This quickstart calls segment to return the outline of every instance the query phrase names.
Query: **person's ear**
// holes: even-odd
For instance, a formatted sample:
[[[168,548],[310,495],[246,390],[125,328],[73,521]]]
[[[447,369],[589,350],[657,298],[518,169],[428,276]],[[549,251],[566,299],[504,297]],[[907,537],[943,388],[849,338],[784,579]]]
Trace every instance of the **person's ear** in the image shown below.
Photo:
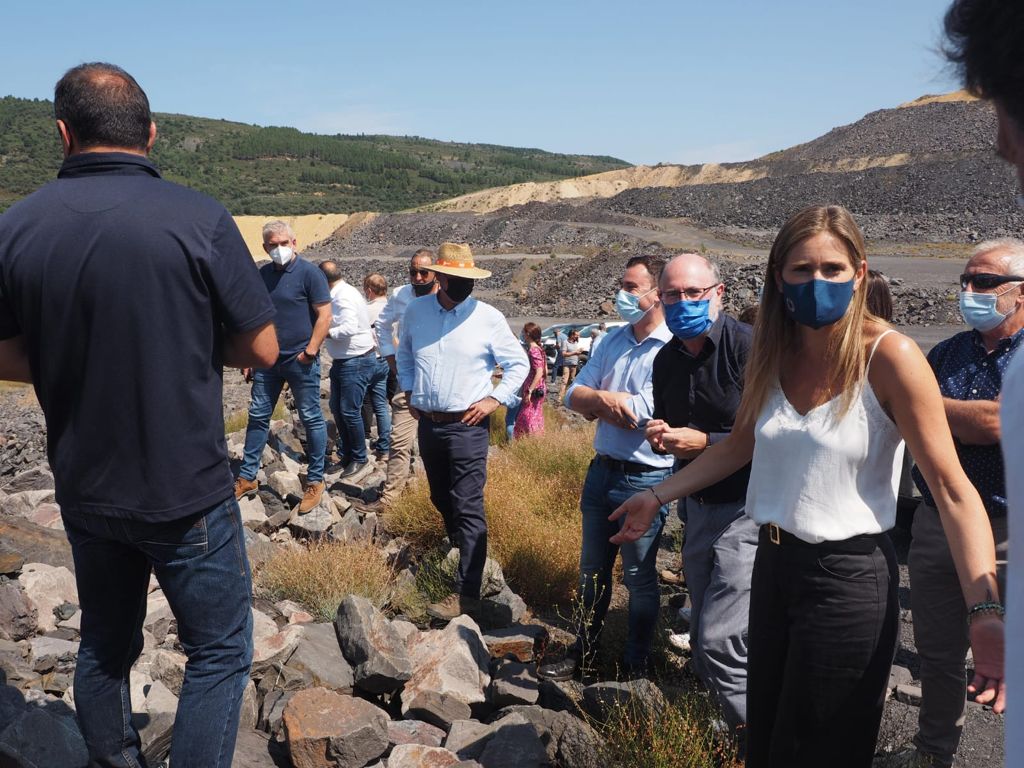
[[[858,290],[863,283],[867,273],[868,268],[866,259],[862,260],[855,273],[854,281],[854,290]]]
[[[66,158],[71,155],[74,149],[74,140],[73,135],[64,120],[57,119],[56,124],[62,146],[63,156]]]
[[[157,135],[157,127],[155,122],[151,121],[150,120],[149,133],[145,149],[145,153],[148,155],[152,151]]]

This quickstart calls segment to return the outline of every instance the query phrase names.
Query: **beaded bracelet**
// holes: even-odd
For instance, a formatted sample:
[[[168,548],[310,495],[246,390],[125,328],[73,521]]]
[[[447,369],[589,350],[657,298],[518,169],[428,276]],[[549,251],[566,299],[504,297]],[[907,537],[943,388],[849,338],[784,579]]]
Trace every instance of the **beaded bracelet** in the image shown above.
[[[969,627],[975,617],[981,615],[995,615],[1001,617],[1005,616],[1005,607],[1001,604],[997,602],[981,602],[972,606],[969,610],[967,616],[967,623]]]

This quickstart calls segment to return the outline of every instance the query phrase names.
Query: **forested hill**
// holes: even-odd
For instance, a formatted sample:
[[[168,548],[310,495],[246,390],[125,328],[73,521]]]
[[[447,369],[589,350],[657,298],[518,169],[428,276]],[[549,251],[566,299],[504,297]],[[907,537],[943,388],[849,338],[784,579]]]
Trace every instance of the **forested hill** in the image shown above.
[[[289,215],[367,210],[394,211],[434,202],[480,189],[529,181],[547,181],[627,167],[626,162],[609,157],[567,155],[494,145],[450,143],[419,138],[366,135],[315,135],[284,127],[265,127],[182,115],[157,113],[158,141],[151,156],[166,178],[196,188],[221,200],[233,214]],[[54,177],[61,160],[51,101],[0,97],[0,211]]]

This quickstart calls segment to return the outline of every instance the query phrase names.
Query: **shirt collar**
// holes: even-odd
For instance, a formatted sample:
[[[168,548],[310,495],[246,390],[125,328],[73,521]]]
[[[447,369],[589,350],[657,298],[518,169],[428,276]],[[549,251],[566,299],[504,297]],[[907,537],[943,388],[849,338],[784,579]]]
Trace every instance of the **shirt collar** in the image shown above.
[[[82,152],[70,156],[65,159],[58,173],[58,178],[77,178],[100,174],[119,175],[148,175],[158,178],[162,177],[156,167],[147,157],[127,152]]]
[[[707,348],[707,344],[710,342],[712,350],[717,349],[720,344],[725,322],[725,313],[720,311],[719,315],[711,327],[704,335],[705,340],[704,345],[696,355],[692,354],[685,346],[684,342],[673,334],[669,343],[679,352],[695,358],[701,356]]]
[[[1019,344],[1024,338],[1024,327],[1010,336],[1000,339],[990,354],[985,347],[984,340],[981,333],[975,329],[972,329],[971,336],[973,345],[985,355],[1002,352]]]
[[[637,342],[632,325],[625,330],[633,340],[633,344],[637,346],[641,345],[653,339],[667,344],[673,338],[673,334],[669,330],[665,322],[663,321],[641,342]]]

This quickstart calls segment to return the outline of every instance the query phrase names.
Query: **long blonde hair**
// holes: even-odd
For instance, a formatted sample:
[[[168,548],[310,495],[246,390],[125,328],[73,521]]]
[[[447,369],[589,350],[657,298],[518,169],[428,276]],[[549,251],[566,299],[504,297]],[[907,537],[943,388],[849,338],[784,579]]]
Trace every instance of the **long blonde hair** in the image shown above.
[[[787,314],[782,293],[777,290],[777,282],[789,253],[801,242],[820,233],[828,233],[844,244],[854,269],[858,269],[866,257],[863,236],[849,212],[841,206],[812,206],[799,211],[786,222],[774,240],[766,267],[764,287],[754,329],[753,341],[745,372],[743,396],[737,420],[754,423],[773,389],[780,380],[781,366],[786,354],[797,344],[797,324]],[[836,384],[841,394],[836,417],[844,416],[854,401],[865,373],[865,355],[863,333],[865,320],[879,320],[867,310],[864,281],[855,291],[845,315],[836,323],[831,334],[826,363],[830,372],[829,381]]]

